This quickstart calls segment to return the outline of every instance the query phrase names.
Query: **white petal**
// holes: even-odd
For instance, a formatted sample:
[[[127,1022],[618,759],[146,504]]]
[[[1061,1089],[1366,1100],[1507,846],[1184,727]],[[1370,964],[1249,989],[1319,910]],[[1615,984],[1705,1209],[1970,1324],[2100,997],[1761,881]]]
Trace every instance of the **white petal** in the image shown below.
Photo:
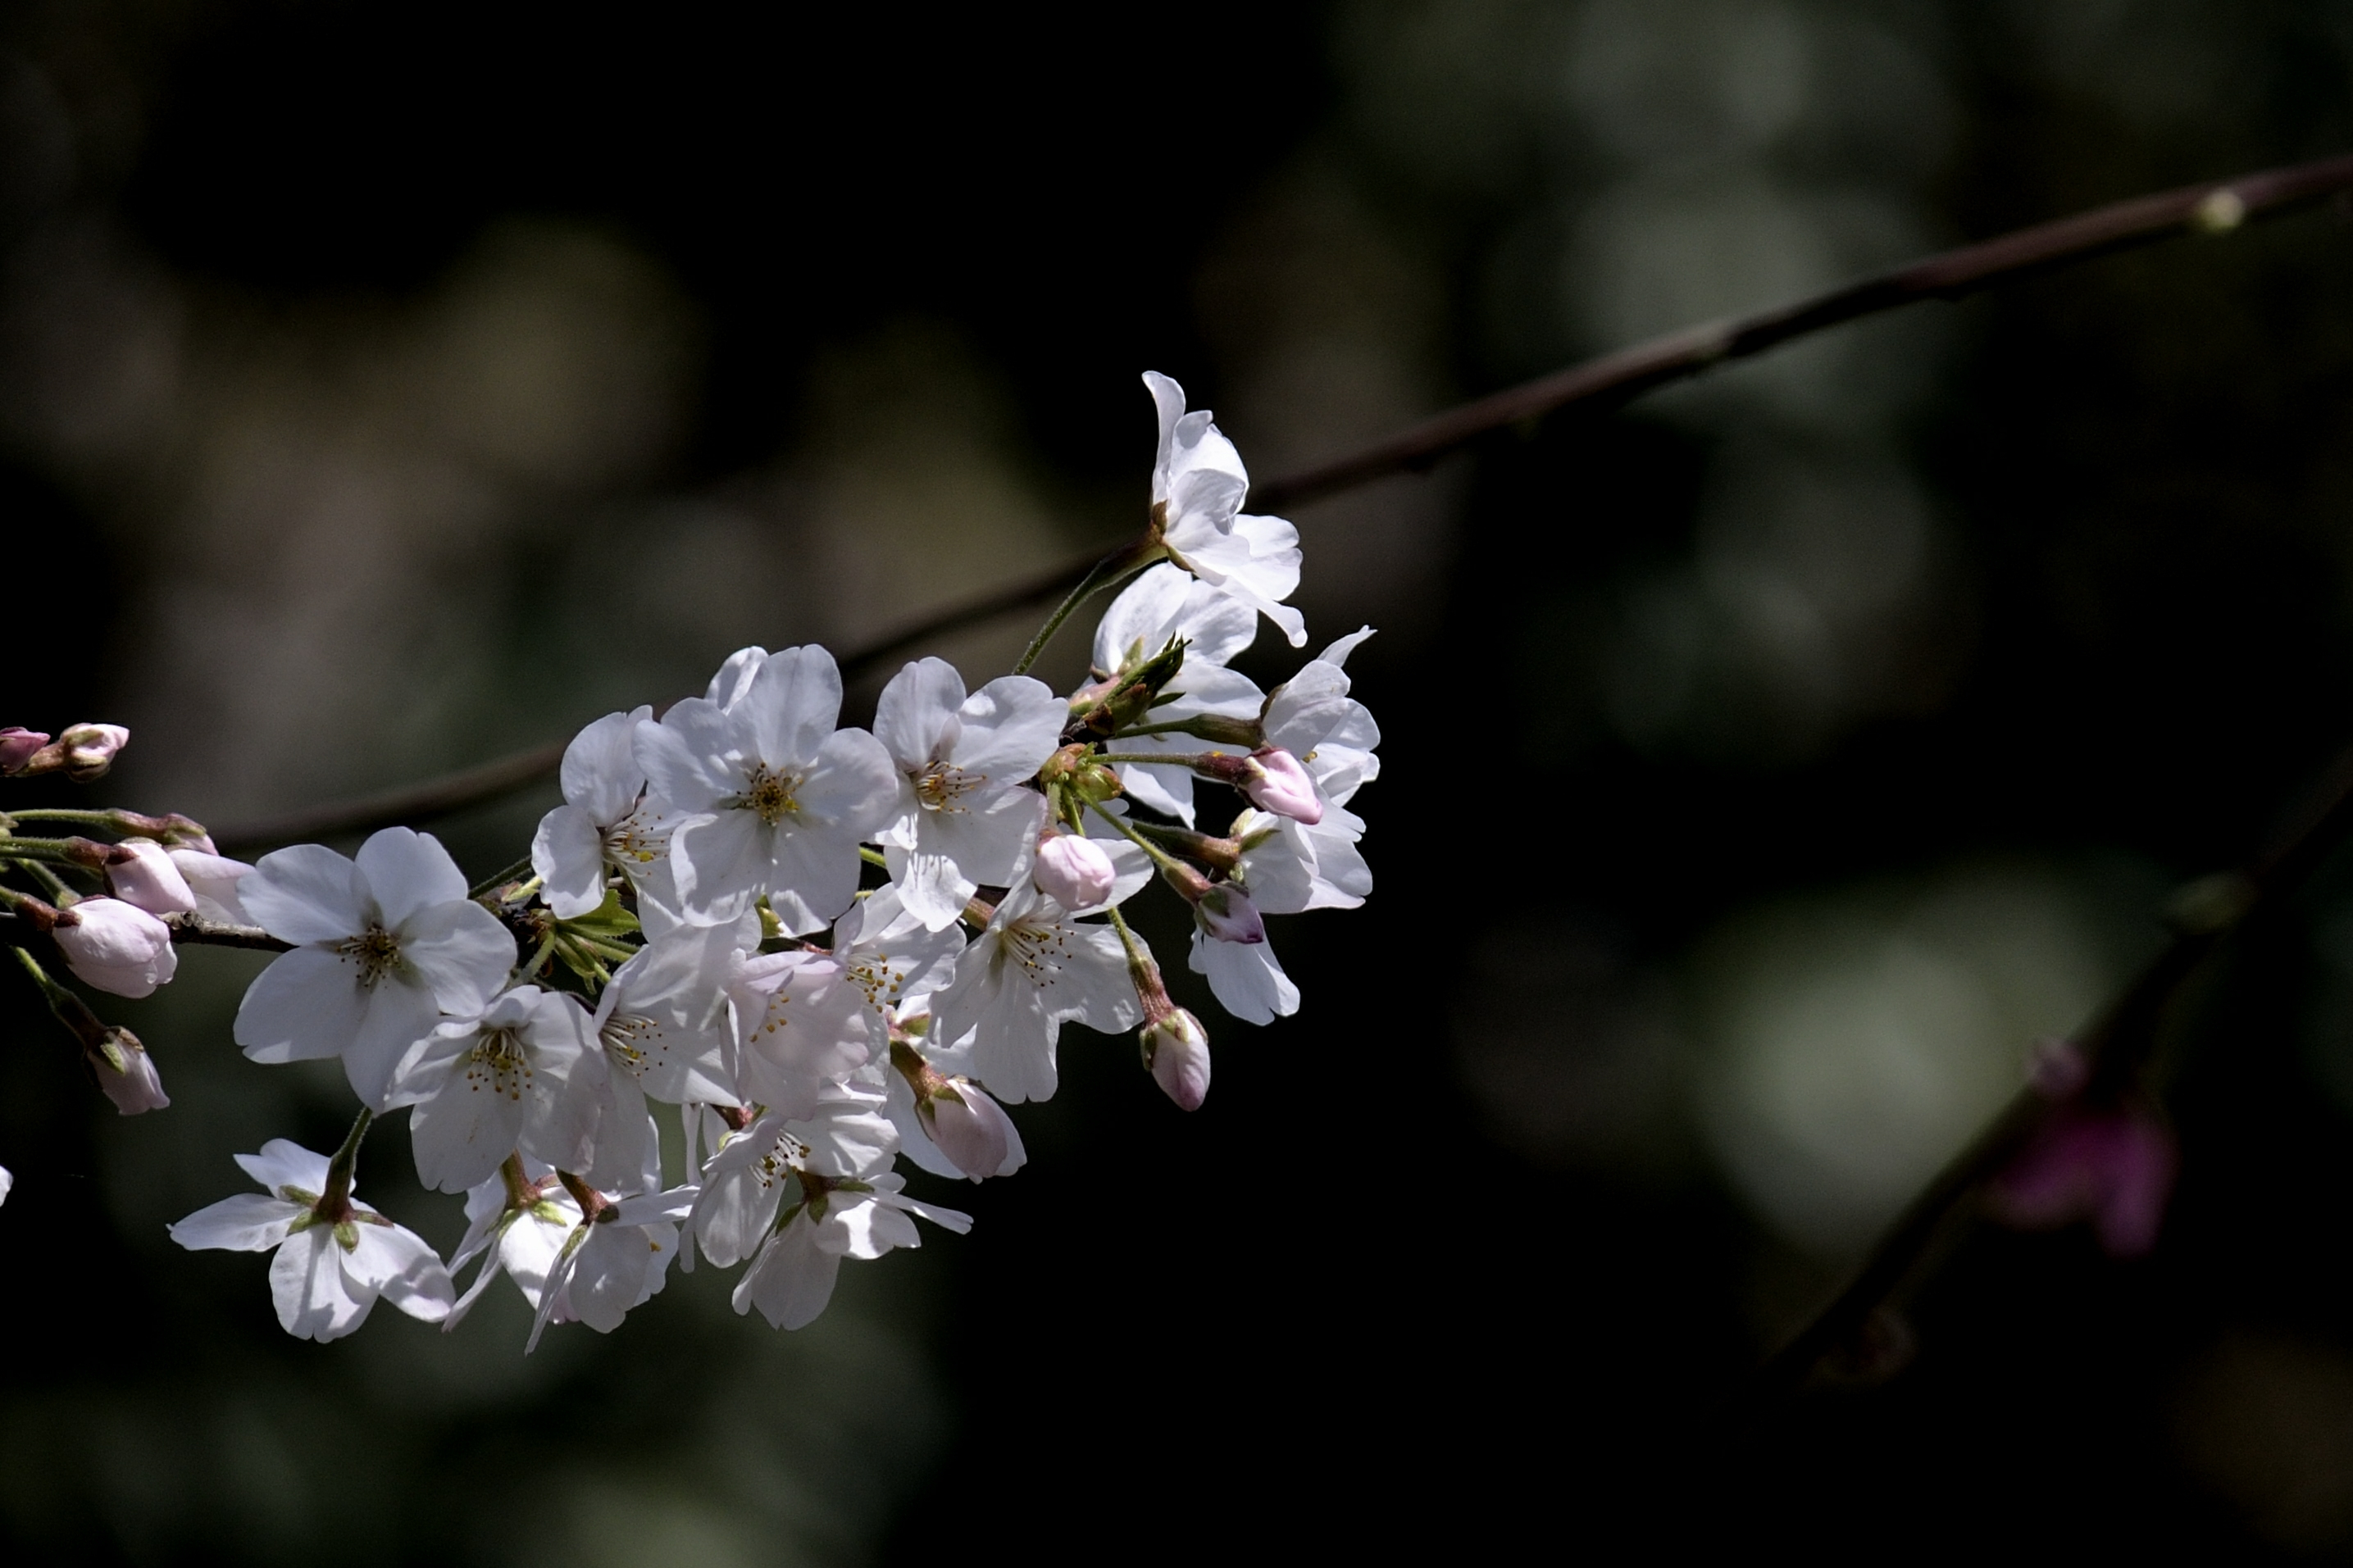
[[[634,743],[637,726],[652,719],[651,706],[642,706],[631,712],[608,714],[584,728],[567,746],[561,767],[561,785],[566,803],[584,809],[599,826],[617,824],[628,815],[645,784],[645,773],[635,758]]]
[[[277,938],[298,945],[341,941],[361,933],[371,915],[366,893],[352,860],[320,845],[298,845],[262,856],[240,890],[243,902],[257,921]]]
[[[353,1226],[358,1245],[341,1258],[344,1270],[354,1286],[375,1292],[407,1315],[429,1322],[442,1321],[453,1308],[455,1293],[449,1275],[435,1251],[416,1234],[397,1226],[360,1223]]]
[[[185,1248],[262,1251],[277,1246],[286,1238],[294,1222],[305,1212],[301,1205],[275,1196],[260,1194],[239,1194],[205,1207],[167,1226],[167,1232],[172,1239]]]
[[[960,725],[959,711],[966,698],[962,676],[944,659],[928,658],[907,664],[886,686],[878,700],[873,731],[901,770],[917,769],[947,754],[944,743]]]
[[[836,731],[841,699],[841,678],[831,654],[821,647],[812,645],[774,652],[760,667],[733,714],[747,723],[753,756],[775,768],[803,767],[815,761],[821,744]]]
[[[372,835],[361,847],[354,861],[386,929],[401,927],[421,910],[466,900],[468,882],[445,847],[435,837],[403,827],[389,827]]]
[[[375,1293],[355,1288],[343,1269],[340,1255],[343,1250],[329,1225],[315,1225],[289,1237],[278,1249],[269,1268],[269,1282],[280,1322],[288,1333],[322,1342],[346,1335],[361,1325],[374,1303]]]
[[[515,938],[506,926],[485,908],[461,896],[457,900],[420,909],[396,928],[402,963],[414,968],[442,1010],[458,1016],[480,1012],[503,986],[519,956]]]
[[[361,985],[357,961],[321,947],[299,947],[274,959],[248,987],[233,1025],[233,1039],[257,1062],[272,1064],[338,1056],[357,1037],[369,993]]]
[[[604,901],[607,871],[602,830],[588,810],[570,804],[553,808],[541,821],[532,846],[532,867],[543,882],[542,899],[559,919],[576,919],[591,912]]]
[[[1271,942],[1240,943],[1213,941],[1197,930],[1193,935],[1189,968],[1207,976],[1217,1000],[1236,1017],[1261,1026],[1297,1011],[1301,995],[1276,959]]]

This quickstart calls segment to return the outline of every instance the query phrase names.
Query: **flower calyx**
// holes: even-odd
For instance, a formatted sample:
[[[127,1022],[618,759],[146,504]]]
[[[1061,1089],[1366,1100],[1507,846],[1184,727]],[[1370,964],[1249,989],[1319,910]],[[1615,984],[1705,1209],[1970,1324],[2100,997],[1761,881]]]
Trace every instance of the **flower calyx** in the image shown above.
[[[1172,637],[1161,650],[1127,670],[1122,671],[1090,688],[1081,697],[1093,694],[1093,700],[1074,714],[1064,733],[1068,739],[1105,739],[1140,721],[1158,700],[1165,686],[1182,669],[1188,641]]]

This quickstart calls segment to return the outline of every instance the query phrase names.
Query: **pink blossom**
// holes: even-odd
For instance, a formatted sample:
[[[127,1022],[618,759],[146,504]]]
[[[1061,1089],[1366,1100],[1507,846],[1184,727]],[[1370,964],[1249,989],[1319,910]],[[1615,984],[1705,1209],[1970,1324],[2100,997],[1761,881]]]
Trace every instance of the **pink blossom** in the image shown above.
[[[2173,1136],[2149,1110],[2129,1105],[2095,1110],[2071,1104],[2058,1108],[2025,1148],[1996,1179],[1990,1194],[1995,1215],[2008,1225],[2029,1229],[2054,1228],[2080,1220],[2091,1221],[2105,1251],[2120,1258],[2146,1254],[2155,1244],[2179,1163]]]
[[[1246,796],[1260,809],[1293,819],[1311,827],[1320,822],[1324,814],[1323,803],[1311,778],[1297,758],[1286,750],[1269,746],[1253,752],[1250,761],[1256,765],[1242,786]]]
[[[1039,889],[1068,910],[1090,910],[1109,902],[1116,885],[1116,868],[1109,855],[1094,841],[1080,836],[1050,830],[1039,838],[1032,873]]]
[[[172,855],[163,846],[146,838],[126,839],[117,847],[126,858],[107,866],[106,874],[110,890],[119,899],[155,915],[195,910],[197,900]]]
[[[176,959],[170,929],[153,914],[121,900],[91,897],[76,902],[51,933],[75,975],[96,989],[135,999],[148,995],[175,973]]]
[[[1188,1010],[1177,1008],[1145,1026],[1138,1035],[1145,1065],[1169,1099],[1182,1110],[1191,1112],[1204,1102],[1210,1080],[1210,1058],[1206,1030]]]
[[[0,730],[0,775],[14,774],[23,770],[37,752],[50,741],[48,733],[10,726]]]

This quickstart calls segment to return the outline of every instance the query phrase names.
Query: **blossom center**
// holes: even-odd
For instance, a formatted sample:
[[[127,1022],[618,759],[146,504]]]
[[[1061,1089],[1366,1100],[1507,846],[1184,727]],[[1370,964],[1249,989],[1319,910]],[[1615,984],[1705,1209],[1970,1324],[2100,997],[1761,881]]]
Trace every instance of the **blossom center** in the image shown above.
[[[1040,926],[1019,924],[1006,929],[1000,935],[1000,950],[1019,964],[1033,984],[1041,986],[1053,984],[1068,952],[1068,936],[1060,923]]]
[[[470,1089],[477,1093],[486,1088],[495,1094],[517,1100],[533,1075],[531,1062],[513,1029],[499,1029],[485,1032],[467,1057],[465,1077]]]
[[[742,808],[753,811],[766,824],[773,826],[789,814],[796,814],[800,810],[794,794],[802,781],[799,776],[772,770],[765,763],[754,763],[749,773],[746,787],[735,803]]]
[[[398,965],[399,949],[397,938],[379,924],[371,923],[363,933],[334,945],[338,954],[357,960],[360,969],[360,984],[371,988]]]
[[[960,798],[987,783],[986,774],[968,772],[955,763],[944,760],[934,760],[910,773],[911,783],[919,800],[928,810],[959,812],[966,809],[957,803]]]
[[[846,973],[851,984],[858,987],[865,996],[869,1005],[879,1010],[896,1005],[905,977],[903,972],[892,967],[887,954],[878,952],[871,960],[846,964]]]
[[[765,1189],[786,1175],[799,1173],[801,1163],[808,1153],[808,1146],[788,1132],[780,1132],[774,1146],[753,1164],[754,1174]]]
[[[609,1057],[634,1076],[641,1077],[661,1047],[661,1030],[657,1021],[643,1015],[616,1014],[606,1022],[598,1033]]]
[[[645,864],[660,858],[667,848],[668,834],[649,822],[639,811],[632,814],[610,829],[604,837],[607,859],[617,866],[630,863]]]

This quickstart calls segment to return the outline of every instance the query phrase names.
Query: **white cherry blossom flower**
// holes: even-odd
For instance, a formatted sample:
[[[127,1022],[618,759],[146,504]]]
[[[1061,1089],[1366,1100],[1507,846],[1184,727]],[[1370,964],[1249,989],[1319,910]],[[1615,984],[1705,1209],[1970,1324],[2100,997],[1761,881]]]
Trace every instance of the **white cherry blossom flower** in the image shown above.
[[[271,1063],[341,1056],[353,1090],[373,1109],[381,1110],[392,1073],[409,1047],[431,1033],[444,1015],[478,1017],[502,986],[517,958],[514,939],[496,916],[466,897],[466,879],[437,840],[396,826],[375,834],[362,846],[355,862],[319,845],[298,846],[264,856],[238,889],[246,907],[269,934],[297,945],[266,968],[248,990],[235,1022],[234,1037],[252,1060]]]
[[[5,1167],[0,1167],[0,1203],[4,1203],[13,1189],[15,1179],[13,1173]]]
[[[728,924],[704,927],[682,925],[650,942],[620,966],[600,997],[592,1029],[606,1059],[593,1169],[584,1173],[603,1184],[613,1184],[644,1167],[654,1135],[646,1101],[734,1105],[743,1098],[734,1079],[735,1027],[726,984],[738,952],[757,948],[759,932],[757,915],[749,913]]]
[[[1240,847],[1240,865],[1233,876],[1261,913],[1288,914],[1325,908],[1347,909],[1360,906],[1372,889],[1372,876],[1358,847],[1365,823],[1344,806],[1327,804],[1321,820],[1313,825],[1248,808],[1238,814],[1228,833]]]
[[[803,1197],[786,1212],[733,1293],[732,1301],[740,1314],[756,1307],[775,1329],[798,1329],[814,1321],[829,1302],[842,1258],[874,1258],[895,1247],[922,1245],[913,1216],[920,1216],[959,1235],[970,1231],[971,1216],[903,1196],[902,1177],[886,1172],[865,1180],[834,1184],[820,1178],[803,1178]]]
[[[1219,885],[1195,905],[1196,923],[1187,966],[1207,977],[1218,1002],[1237,1017],[1261,1026],[1297,1011],[1301,994],[1279,964],[1254,903],[1238,889],[1228,883]]]
[[[987,927],[959,958],[954,982],[933,999],[934,1025],[951,1041],[973,1034],[973,1073],[998,1098],[1012,1102],[1050,1098],[1057,1086],[1056,1045],[1061,1024],[1073,1020],[1103,1033],[1121,1033],[1138,1023],[1142,1009],[1118,935],[1109,925],[1082,923],[1027,880],[1010,889]]]
[[[874,731],[899,771],[896,816],[880,835],[905,906],[934,931],[953,925],[979,885],[1008,885],[1045,817],[1044,796],[1024,787],[1056,749],[1070,710],[1044,683],[1024,676],[1000,677],[967,697],[961,675],[943,659],[926,658],[908,664],[885,688],[878,702]]]
[[[798,1117],[811,1115],[828,1086],[845,1082],[876,1050],[870,1006],[864,988],[835,955],[806,949],[775,953],[738,953],[732,962],[727,989],[734,1008],[738,1043],[734,1078],[744,1097]]]
[[[154,914],[117,898],[83,898],[63,912],[51,935],[74,974],[96,989],[133,999],[148,996],[175,974],[177,963],[170,929]]]
[[[1114,679],[1161,651],[1174,638],[1187,642],[1182,667],[1166,685],[1147,718],[1153,723],[1173,723],[1208,715],[1242,722],[1257,719],[1266,700],[1255,683],[1225,665],[1255,639],[1256,616],[1252,610],[1175,566],[1163,563],[1145,570],[1113,600],[1097,628],[1093,651],[1094,669],[1106,680]],[[1186,767],[1124,763],[1116,769],[1128,794],[1145,806],[1193,825],[1193,776]],[[1124,752],[1187,753],[1208,750],[1247,751],[1247,747],[1224,747],[1180,732],[1121,737],[1117,748]]]
[[[560,1169],[585,1169],[590,1155],[607,1063],[593,1041],[590,1016],[574,997],[524,984],[501,994],[477,1017],[445,1022],[410,1047],[392,1077],[386,1106],[414,1106],[408,1128],[418,1174],[427,1187],[461,1193],[491,1176],[509,1153],[516,1152]]]
[[[543,881],[542,900],[559,919],[579,919],[604,902],[608,868],[633,877],[665,854],[671,824],[664,802],[645,795],[646,776],[634,753],[637,726],[652,719],[650,705],[628,712],[609,714],[585,727],[566,748],[560,774],[565,803],[543,817],[532,845],[532,866]]]
[[[797,1117],[774,1110],[726,1138],[707,1162],[691,1224],[704,1254],[719,1267],[730,1267],[755,1253],[773,1231],[783,1206],[805,1201],[804,1175],[813,1184],[871,1179],[888,1170],[898,1143],[896,1130],[882,1112],[883,1094],[860,1085],[829,1085],[807,1116]]]
[[[579,1206],[546,1166],[518,1160],[468,1191],[465,1209],[470,1227],[447,1265],[452,1274],[479,1255],[483,1261],[473,1281],[456,1301],[443,1325],[445,1331],[454,1330],[499,1276],[511,1278],[534,1310],[565,1238],[578,1223]]]
[[[892,1016],[951,982],[957,959],[967,945],[962,931],[954,926],[935,931],[902,902],[899,889],[887,886],[863,897],[835,927],[833,954],[866,1002],[871,1059],[879,1059],[888,1045]]]
[[[636,754],[653,789],[681,816],[670,839],[676,895],[687,918],[701,921],[733,917],[762,892],[788,934],[820,931],[850,906],[858,889],[859,846],[891,820],[900,782],[889,752],[863,730],[835,728],[842,695],[839,668],[826,649],[810,647],[781,650],[759,662],[730,705],[692,698],[674,705],[659,721],[637,726]]]
[[[1187,414],[1182,388],[1171,379],[1149,371],[1144,377],[1160,415],[1160,443],[1154,476],[1154,513],[1172,560],[1231,598],[1275,622],[1294,647],[1306,641],[1302,614],[1281,602],[1298,587],[1301,559],[1295,529],[1284,520],[1238,513],[1248,489],[1247,475],[1231,443],[1217,430],[1207,409]]]
[[[627,1194],[585,1189],[596,1200],[565,1238],[543,1287],[526,1352],[533,1349],[550,1322],[582,1321],[602,1334],[615,1331],[628,1312],[662,1290],[670,1261],[679,1252],[678,1225],[691,1210],[697,1192],[691,1185],[660,1192],[656,1175],[649,1172],[643,1190]]]
[[[1344,668],[1346,657],[1373,632],[1368,626],[1335,642],[1267,698],[1261,721],[1266,744],[1287,750],[1299,759],[1328,803],[1345,805],[1360,786],[1377,777],[1379,731],[1367,709],[1349,696],[1351,682]]]
[[[339,1205],[328,1193],[330,1160],[285,1140],[271,1140],[259,1154],[238,1154],[236,1161],[267,1193],[239,1194],[206,1207],[168,1227],[172,1238],[188,1249],[276,1250],[269,1275],[280,1326],[298,1337],[326,1342],[356,1330],[380,1296],[413,1318],[440,1322],[451,1310],[455,1296],[448,1272],[432,1248],[419,1237],[346,1195]]]

